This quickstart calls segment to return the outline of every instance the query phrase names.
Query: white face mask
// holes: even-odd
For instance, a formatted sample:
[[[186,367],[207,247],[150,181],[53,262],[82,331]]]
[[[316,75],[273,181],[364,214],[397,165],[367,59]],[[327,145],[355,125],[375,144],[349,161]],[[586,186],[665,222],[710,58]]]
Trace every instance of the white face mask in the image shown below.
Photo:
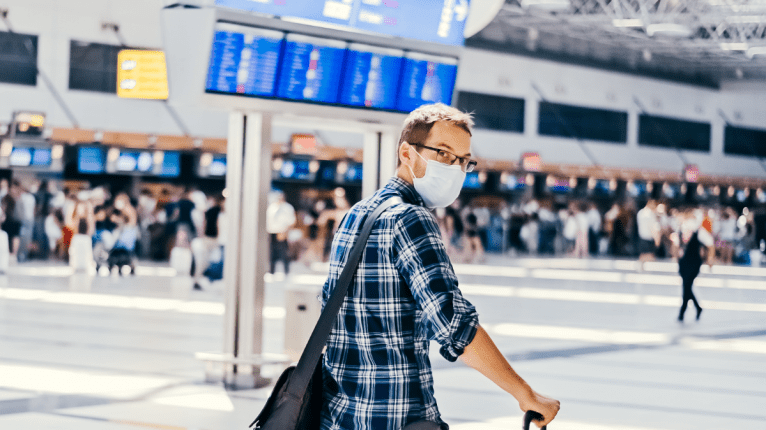
[[[425,173],[422,178],[417,178],[411,168],[410,169],[413,174],[413,184],[415,189],[423,199],[428,208],[443,208],[449,206],[456,200],[459,195],[464,183],[466,174],[459,165],[448,165],[432,160],[427,160],[416,151],[415,152],[418,156],[425,160],[427,164]]]

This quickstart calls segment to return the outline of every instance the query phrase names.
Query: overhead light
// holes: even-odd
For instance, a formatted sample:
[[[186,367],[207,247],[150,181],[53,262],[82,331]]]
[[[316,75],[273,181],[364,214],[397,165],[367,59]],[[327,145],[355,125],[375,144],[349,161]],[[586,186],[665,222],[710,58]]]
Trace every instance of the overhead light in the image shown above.
[[[646,33],[651,37],[655,35],[667,37],[674,37],[683,38],[690,37],[693,33],[692,29],[685,25],[673,23],[660,23],[656,24],[651,24],[646,27]]]
[[[614,27],[623,28],[628,28],[643,27],[643,20],[639,19],[613,19],[612,23]]]
[[[570,0],[521,0],[521,6],[525,8],[530,8],[530,7],[548,10],[551,11],[558,11],[570,9],[571,5]]]
[[[729,51],[747,51],[749,47],[747,43],[721,43],[720,45],[721,49]]]
[[[747,48],[746,55],[748,58],[752,58],[756,56],[766,56],[766,46],[761,46],[757,47],[752,47],[748,49]]]
[[[740,16],[730,16],[725,19],[726,22],[730,24],[750,24],[748,23],[757,24],[766,22],[766,17],[759,15],[744,15]]]

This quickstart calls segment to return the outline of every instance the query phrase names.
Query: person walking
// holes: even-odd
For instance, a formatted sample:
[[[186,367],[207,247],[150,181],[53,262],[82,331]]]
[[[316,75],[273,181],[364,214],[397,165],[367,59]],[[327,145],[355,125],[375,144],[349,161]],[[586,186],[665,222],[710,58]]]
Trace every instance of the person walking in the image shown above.
[[[288,232],[297,222],[295,210],[293,206],[285,200],[285,196],[283,192],[278,192],[274,194],[274,199],[267,209],[266,216],[266,229],[269,234],[271,239],[270,262],[270,273],[274,275],[277,261],[282,261],[285,275],[289,274],[289,266],[290,262],[289,249],[287,240]]]
[[[637,213],[636,217],[638,237],[639,263],[638,267],[639,271],[643,271],[643,263],[647,261],[653,261],[655,258],[655,253],[659,244],[659,240],[660,226],[656,211],[658,203],[654,200],[649,200],[645,206]]]
[[[392,197],[400,197],[404,203],[392,206],[377,219],[371,232],[352,283],[342,305],[327,343],[323,363],[323,403],[321,415],[321,430],[398,430],[415,423],[426,428],[448,429],[442,418],[434,396],[433,378],[429,355],[429,340],[438,341],[442,357],[453,362],[460,358],[516,398],[522,411],[535,410],[543,415],[540,427],[551,422],[559,410],[559,402],[535,392],[513,369],[480,324],[476,310],[462,295],[435,217],[430,209],[449,206],[459,195],[465,176],[477,163],[471,159],[471,116],[441,103],[417,108],[405,120],[399,143],[396,176],[370,197],[354,205],[340,224],[332,244],[329,275],[322,292],[323,307],[332,294],[354,243],[366,218],[383,202]]]
[[[703,245],[708,249],[706,255],[709,266],[711,264],[714,253],[714,239],[710,231],[703,227],[698,226],[696,220],[692,214],[688,214],[690,215],[684,223],[683,239],[686,239],[683,254],[679,260],[679,273],[682,278],[683,291],[682,300],[682,305],[679,312],[678,321],[683,323],[685,314],[689,301],[692,301],[696,309],[696,320],[699,320],[701,314],[703,309],[699,304],[692,290],[693,282],[699,273],[703,260],[703,256],[704,252]]]

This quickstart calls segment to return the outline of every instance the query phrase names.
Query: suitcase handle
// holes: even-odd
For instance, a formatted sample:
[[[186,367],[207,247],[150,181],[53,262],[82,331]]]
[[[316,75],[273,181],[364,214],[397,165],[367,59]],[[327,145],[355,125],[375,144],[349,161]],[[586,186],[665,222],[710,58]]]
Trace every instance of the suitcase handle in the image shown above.
[[[543,417],[540,413],[530,410],[525,413],[524,420],[524,425],[523,429],[525,430],[529,430],[530,429],[530,425],[533,420],[541,420],[544,418]],[[547,430],[547,426],[543,426],[541,430]]]

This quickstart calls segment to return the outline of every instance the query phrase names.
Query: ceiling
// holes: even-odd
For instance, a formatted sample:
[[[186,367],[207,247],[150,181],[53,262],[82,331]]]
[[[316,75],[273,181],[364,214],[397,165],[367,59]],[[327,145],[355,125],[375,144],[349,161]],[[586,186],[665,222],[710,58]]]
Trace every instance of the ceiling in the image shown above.
[[[505,4],[493,21],[480,32],[466,41],[466,46],[502,51],[644,75],[718,88],[722,81],[739,80],[766,81],[766,0],[506,0]]]

